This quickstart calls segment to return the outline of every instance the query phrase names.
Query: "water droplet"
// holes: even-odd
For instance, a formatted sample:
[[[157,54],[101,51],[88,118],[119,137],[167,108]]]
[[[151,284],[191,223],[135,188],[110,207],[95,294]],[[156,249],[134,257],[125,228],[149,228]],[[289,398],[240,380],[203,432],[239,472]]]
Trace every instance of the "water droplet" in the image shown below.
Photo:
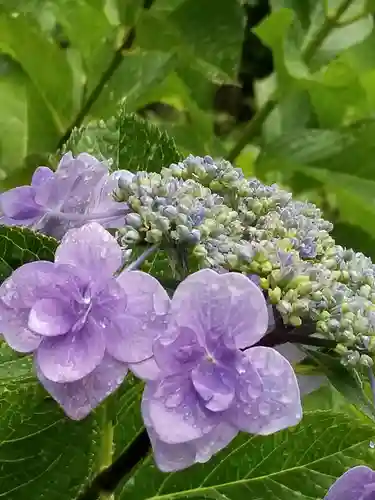
[[[369,446],[372,450],[373,449],[375,448],[375,443],[372,441],[370,441]]]
[[[258,387],[254,387],[256,386],[249,385],[247,389],[247,392],[251,399],[256,399],[260,396],[261,392],[261,389]]]
[[[175,392],[177,393],[169,394],[164,403],[167,408],[175,408],[180,405],[182,401],[182,397],[180,393],[179,392]]]
[[[250,415],[252,412],[252,407],[250,406],[248,406],[244,408],[244,412],[246,415]]]
[[[260,415],[264,416],[268,416],[270,413],[271,409],[269,404],[264,402],[260,403],[258,408]]]

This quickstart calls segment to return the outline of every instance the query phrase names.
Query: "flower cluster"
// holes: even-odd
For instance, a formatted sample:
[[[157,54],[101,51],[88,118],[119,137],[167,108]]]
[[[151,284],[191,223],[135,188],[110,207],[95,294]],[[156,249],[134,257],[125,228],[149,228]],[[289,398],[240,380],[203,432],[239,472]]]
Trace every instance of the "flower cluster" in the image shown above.
[[[81,226],[89,221],[97,221],[106,228],[115,228],[124,225],[124,217],[127,210],[126,204],[119,204],[114,201],[112,194],[117,184],[117,174],[110,175],[106,164],[100,162],[89,154],[83,153],[74,158],[71,153],[67,153],[62,158],[55,172],[46,167],[39,167],[35,172],[32,178],[31,186],[23,186],[14,188],[0,195],[0,223],[7,225],[13,225],[28,226],[36,230],[59,239],[63,236],[68,229]]]
[[[78,229],[68,230],[56,252],[54,263],[43,261],[31,262],[17,269],[0,287],[0,329],[9,345],[18,352],[34,353],[35,367],[38,378],[54,398],[63,406],[66,413],[73,419],[81,419],[123,382],[129,367],[135,369],[153,355],[149,343],[163,328],[169,302],[168,295],[154,277],[140,271],[123,272],[116,278],[112,275],[122,266],[122,252],[115,239],[98,223],[90,223]],[[147,336],[142,341],[143,329],[147,331]]]
[[[122,244],[131,247],[142,239],[152,242],[163,240],[170,243],[189,242],[191,254],[198,258],[201,266],[254,274],[260,276],[260,285],[286,324],[298,327],[304,323],[315,324],[315,336],[327,338],[337,343],[336,351],[340,354],[344,363],[352,365],[372,366],[375,346],[371,339],[375,332],[375,266],[365,255],[337,246],[330,234],[333,225],[322,218],[320,210],[312,204],[293,200],[291,195],[274,185],[266,186],[255,179],[246,180],[241,171],[224,160],[215,163],[211,157],[189,157],[183,161],[162,169],[160,174],[139,172],[135,175],[125,171],[120,175],[116,198],[128,203],[130,212],[127,216],[127,225],[119,231]]]
[[[1,223],[23,225],[62,239],[53,262],[32,262],[19,267],[0,287],[0,329],[9,345],[18,352],[32,353],[38,379],[72,419],[82,419],[123,382],[129,369],[145,382],[141,410],[159,468],[166,471],[181,469],[197,462],[204,462],[230,442],[239,431],[265,435],[297,424],[302,416],[300,395],[310,384],[297,377],[289,361],[300,361],[305,354],[282,339],[272,344],[264,341],[282,322],[282,332],[308,325],[308,337],[332,342],[344,363],[369,367],[373,362],[375,323],[375,266],[363,255],[336,245],[330,234],[332,227],[314,205],[293,200],[290,194],[274,186],[265,186],[255,179],[249,180],[228,162],[192,156],[157,173],[120,171],[110,174],[107,166],[86,153],[75,158],[69,153],[63,157],[55,173],[42,166],[34,174],[31,185],[13,189],[0,195]],[[157,279],[138,269],[156,247],[176,255],[181,247],[201,270],[182,269],[185,278],[174,289],[171,298]],[[138,251],[146,245],[146,251],[127,267],[125,259],[134,248]],[[113,237],[107,229],[117,230]]]
[[[56,252],[55,262],[33,262],[20,267],[0,286],[0,327],[8,344],[19,352],[34,352],[35,370],[40,381],[71,418],[80,419],[84,417],[123,382],[128,369],[147,381],[141,410],[154,447],[157,464],[164,470],[174,470],[207,460],[217,451],[229,443],[239,430],[261,434],[268,434],[297,423],[302,414],[298,384],[293,369],[287,360],[274,349],[263,347],[248,348],[262,337],[268,328],[268,308],[262,292],[250,279],[238,273],[219,274],[211,270],[203,270],[191,275],[178,286],[172,301],[156,279],[141,271],[125,270],[114,276],[122,264],[121,248],[113,237],[97,223],[89,223],[78,229],[68,230]]]

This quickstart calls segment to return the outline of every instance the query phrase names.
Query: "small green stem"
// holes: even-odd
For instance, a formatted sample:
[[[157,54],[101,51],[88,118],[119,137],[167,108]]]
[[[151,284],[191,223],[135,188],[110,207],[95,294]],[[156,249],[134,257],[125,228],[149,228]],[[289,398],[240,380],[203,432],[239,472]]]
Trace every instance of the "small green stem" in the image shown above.
[[[100,473],[105,469],[112,464],[113,446],[113,440],[114,434],[113,423],[110,417],[109,413],[110,413],[108,405],[109,405],[108,400],[102,405],[101,412],[102,412],[101,419],[101,437],[99,455],[99,463],[98,472]],[[114,500],[114,496],[110,493],[104,492],[100,492],[100,500]]]
[[[262,126],[266,120],[278,104],[279,97],[274,92],[269,99],[261,106],[252,119],[245,128],[241,136],[238,141],[230,151],[227,156],[228,161],[233,162],[239,155],[248,143],[255,137],[260,134]],[[301,56],[305,63],[309,63],[316,53],[319,48],[330,33],[337,25],[340,18],[350,6],[353,0],[344,0],[332,16],[326,17],[324,22],[309,42],[301,52]]]

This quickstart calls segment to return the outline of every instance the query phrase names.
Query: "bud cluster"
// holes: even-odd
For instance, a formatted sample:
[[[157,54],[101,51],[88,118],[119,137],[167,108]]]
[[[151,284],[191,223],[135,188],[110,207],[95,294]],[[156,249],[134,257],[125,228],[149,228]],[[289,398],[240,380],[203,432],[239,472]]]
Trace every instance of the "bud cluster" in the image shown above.
[[[119,177],[118,188],[115,194],[117,201],[127,201],[131,211],[126,217],[126,226],[118,231],[122,244],[128,247],[138,244],[142,240],[152,243],[166,242],[187,245],[203,267],[223,267],[229,270],[259,275],[261,287],[267,292],[269,302],[279,311],[284,323],[297,327],[305,323],[316,324],[316,335],[335,340],[344,364],[372,366],[371,352],[375,352],[375,289],[375,267],[370,260],[362,254],[337,246],[330,234],[333,224],[323,219],[321,212],[315,205],[292,199],[292,195],[275,185],[267,186],[255,179],[246,180],[242,172],[223,159],[215,163],[211,157],[195,157],[191,155],[183,161],[162,169],[160,174],[144,172],[131,173],[124,170]]]

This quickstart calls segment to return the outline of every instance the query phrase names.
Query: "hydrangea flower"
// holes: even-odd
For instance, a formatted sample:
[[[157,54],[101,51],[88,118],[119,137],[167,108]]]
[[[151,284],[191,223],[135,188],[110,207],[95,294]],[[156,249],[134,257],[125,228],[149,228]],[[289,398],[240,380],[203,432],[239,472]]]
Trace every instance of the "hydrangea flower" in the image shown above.
[[[107,166],[88,154],[83,153],[74,158],[71,153],[67,153],[62,158],[55,173],[47,167],[39,167],[33,175],[31,185],[18,187],[5,192],[0,195],[0,210],[2,214],[0,222],[6,225],[17,225],[30,226],[34,229],[60,239],[69,228],[81,226],[86,223],[92,221],[100,222],[103,226],[115,228],[124,224],[124,218],[127,208],[125,203],[120,204],[114,201],[112,194],[117,185],[117,173],[109,175]]]
[[[373,500],[375,497],[375,472],[367,466],[357,466],[350,469],[339,478],[330,488],[324,500]]]
[[[0,329],[9,345],[18,352],[34,353],[36,373],[41,382],[72,419],[83,419],[87,414],[122,383],[129,367],[136,367],[152,357],[152,339],[165,328],[165,319],[169,306],[169,297],[157,280],[149,275],[139,271],[125,271],[114,278],[114,274],[122,264],[122,251],[114,238],[98,223],[93,222],[67,232],[55,253],[55,262],[38,261],[26,264],[16,270],[0,287]]]
[[[155,362],[159,370],[151,372],[144,393],[142,404],[143,417],[151,438],[158,466],[163,470],[177,470],[198,462],[204,462],[230,442],[239,431],[267,435],[298,423],[302,415],[298,385],[293,369],[287,360],[274,349],[260,346],[249,347],[255,344],[262,338],[268,327],[268,311],[266,302],[260,289],[244,275],[237,273],[219,274],[212,270],[202,270],[191,275],[178,286],[172,299],[167,329],[156,338],[153,349]]]

